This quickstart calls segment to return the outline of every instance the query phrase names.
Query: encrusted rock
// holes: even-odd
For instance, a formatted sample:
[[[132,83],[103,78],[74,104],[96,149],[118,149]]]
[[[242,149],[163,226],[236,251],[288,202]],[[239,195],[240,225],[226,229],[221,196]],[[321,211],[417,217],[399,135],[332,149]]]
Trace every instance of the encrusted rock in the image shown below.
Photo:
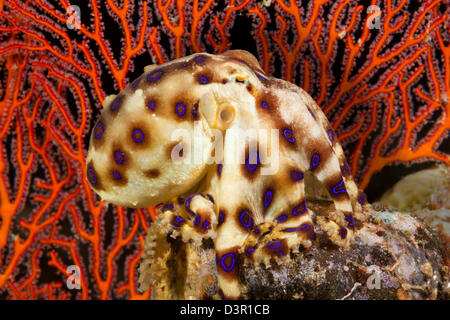
[[[366,205],[364,209],[367,220],[355,219],[355,243],[347,250],[333,243],[319,225],[315,227],[316,237],[309,248],[300,247],[297,252],[291,251],[288,257],[278,261],[274,258],[267,264],[249,259],[244,253],[239,256],[240,280],[246,288],[245,298],[252,299],[448,299],[449,295],[448,264],[449,260],[446,254],[446,245],[439,233],[411,215],[393,210],[387,207]],[[145,248],[147,252],[140,269],[142,289],[152,284],[152,299],[189,299],[218,298],[216,262],[213,241],[204,241],[199,245],[185,236],[168,231],[163,212],[149,230]],[[333,209],[332,202],[315,200],[307,204],[315,212],[317,217],[329,215]]]

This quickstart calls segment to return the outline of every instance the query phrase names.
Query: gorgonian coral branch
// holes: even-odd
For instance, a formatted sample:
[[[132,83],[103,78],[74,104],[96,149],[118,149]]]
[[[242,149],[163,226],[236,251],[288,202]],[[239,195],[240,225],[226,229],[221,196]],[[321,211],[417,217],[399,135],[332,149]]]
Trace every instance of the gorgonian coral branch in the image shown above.
[[[267,1],[159,0],[138,2],[90,0],[82,10],[79,28],[68,29],[70,1],[34,1],[0,0],[0,69],[2,73],[0,94],[0,297],[19,298],[110,298],[114,297],[145,298],[149,293],[139,294],[136,289],[136,265],[142,246],[142,238],[156,212],[151,209],[131,211],[109,206],[96,198],[86,182],[84,159],[90,131],[100,111],[100,104],[106,96],[122,90],[142,69],[145,64],[163,63],[180,56],[202,51],[218,53],[234,47],[233,31],[247,37],[249,44],[266,72],[296,83],[313,96],[328,116],[342,143],[354,175],[362,188],[367,187],[373,175],[384,167],[399,162],[443,161],[450,164],[448,145],[450,129],[449,109],[450,69],[449,7],[444,0],[429,0],[420,2],[381,0],[374,1],[332,0],[310,1],[278,0]],[[81,267],[81,290],[68,290],[65,282],[68,275],[64,268],[73,264]],[[240,17],[249,23],[250,35],[244,33]],[[378,6],[379,12],[367,12],[370,5]],[[379,28],[369,27],[379,18]],[[48,280],[43,273],[54,273]]]

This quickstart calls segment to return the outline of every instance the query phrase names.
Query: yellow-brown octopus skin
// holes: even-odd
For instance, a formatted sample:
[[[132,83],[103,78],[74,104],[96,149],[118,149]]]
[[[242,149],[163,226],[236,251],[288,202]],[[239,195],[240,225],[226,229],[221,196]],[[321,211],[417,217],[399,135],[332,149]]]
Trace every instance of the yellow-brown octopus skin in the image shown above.
[[[307,248],[314,244],[314,223],[320,224],[335,244],[348,248],[353,240],[354,218],[361,214],[358,190],[349,172],[341,145],[321,109],[306,92],[291,83],[265,75],[254,55],[242,50],[232,50],[218,55],[200,53],[174,60],[162,65],[146,67],[145,72],[116,96],[106,98],[101,116],[92,132],[87,159],[87,177],[91,186],[104,200],[121,206],[138,207],[167,203],[163,212],[171,229],[188,230],[198,234],[198,239],[206,237],[213,239],[216,255],[219,287],[224,298],[242,298],[243,290],[238,277],[238,255],[246,254],[256,260],[264,261],[270,258],[283,259],[291,249],[301,245]],[[324,185],[333,201],[337,212],[332,217],[317,216],[305,206],[304,175],[308,170]],[[246,140],[241,134],[252,131],[266,133],[266,138],[249,134]],[[199,205],[201,198],[210,200],[211,208]],[[228,160],[236,155],[243,157],[241,162]],[[275,150],[279,147],[275,155],[263,150]],[[189,138],[195,138],[195,146],[190,144]],[[218,138],[218,133],[222,134],[223,140]]]

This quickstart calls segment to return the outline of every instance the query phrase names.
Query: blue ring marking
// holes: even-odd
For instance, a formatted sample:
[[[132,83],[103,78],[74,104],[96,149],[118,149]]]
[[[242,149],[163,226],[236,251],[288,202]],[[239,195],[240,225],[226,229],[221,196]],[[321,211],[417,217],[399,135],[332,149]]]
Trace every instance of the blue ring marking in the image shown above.
[[[291,176],[294,181],[301,180],[303,178],[303,174],[301,172],[297,171],[291,171]]]
[[[348,232],[346,228],[342,227],[341,228],[341,238],[344,239],[346,238]]]
[[[194,219],[194,224],[197,225],[199,224],[200,220],[200,219],[199,215],[196,215]]]
[[[202,76],[200,79],[200,83],[204,84],[208,83],[208,79],[206,77]]]
[[[224,217],[223,213],[220,213],[218,219],[218,223],[219,225],[223,223],[224,219]]]
[[[143,134],[142,130],[138,129],[135,129],[133,132],[133,138],[135,142],[139,142],[138,143],[143,141],[144,137],[144,132]],[[141,135],[140,139],[137,139],[136,136],[137,133],[140,133]]]
[[[162,73],[162,71],[155,71],[153,72],[147,76],[147,80],[150,81],[155,81],[161,77]],[[156,77],[153,75],[157,75]]]
[[[119,180],[121,178],[120,174],[116,171],[113,171],[113,175],[116,180]]]
[[[294,217],[295,216],[305,213],[307,209],[305,200],[304,202],[303,202],[294,208],[292,213],[293,213]],[[298,212],[296,211],[301,207],[302,207],[302,211]]]
[[[166,204],[166,206],[165,204],[161,210],[163,211],[168,210],[170,210],[174,208],[173,204]]]
[[[124,154],[122,152],[118,151],[116,151],[115,154],[115,159],[117,163],[121,164],[123,162],[124,158]]]
[[[274,240],[270,242],[269,242],[268,246],[273,249],[277,249],[280,248],[281,244],[281,241],[277,240],[279,241]],[[273,246],[274,242],[276,245],[277,246]]]
[[[345,185],[344,184],[344,180],[341,180],[341,181],[338,185],[334,186],[332,190],[334,194],[343,193],[347,192],[346,191]],[[338,190],[338,188],[342,188],[340,187],[344,187],[340,190]]]
[[[314,154],[312,158],[312,166],[313,168],[317,167],[318,163],[319,165],[320,159],[320,158],[318,154]]]
[[[88,169],[88,175],[87,173],[88,179],[91,183],[92,184],[96,184],[96,176],[93,169],[92,168]]]
[[[242,223],[244,227],[250,227],[252,223],[252,221],[251,216],[247,213],[249,212],[246,211],[242,212],[240,217],[241,223]],[[245,224],[245,223],[243,219],[244,215],[247,215],[249,219],[248,224]]]
[[[177,223],[178,221],[180,223],[184,221],[184,219],[182,217],[178,216],[177,215],[175,219]]]
[[[195,216],[195,213],[190,209],[190,205],[191,199],[195,196],[201,194],[197,192],[198,193],[194,193],[190,195],[187,199],[185,203],[185,210],[190,214],[193,216]]]
[[[259,158],[257,152],[252,152],[249,156],[247,160],[247,164],[246,162],[247,168],[251,171],[253,171],[257,166],[259,162]],[[254,166],[252,168],[248,165],[250,165],[250,159],[251,159],[253,154],[257,155],[256,156],[256,163],[252,165]]]
[[[186,67],[187,65],[187,63],[183,63],[183,67]]]
[[[185,114],[186,108],[184,104],[183,103],[179,103],[175,106],[175,110],[176,112],[179,116],[183,116]],[[182,113],[179,112],[179,109],[180,105],[183,109],[182,108]]]
[[[278,222],[282,222],[286,221],[287,217],[286,215],[282,215],[278,217],[277,220]]]
[[[155,102],[154,101],[150,101],[148,104],[148,108],[152,110],[154,110],[156,106]]]
[[[139,79],[135,80],[132,84],[132,87],[135,87],[139,84],[140,80],[141,79]]]
[[[271,192],[270,190],[266,192],[264,202],[265,207],[267,207],[270,203],[272,199],[272,190]],[[269,199],[267,199],[268,197],[269,195]]]
[[[362,197],[357,201],[362,205],[364,204],[364,199]]]
[[[254,251],[254,247],[249,247],[247,250],[246,255],[249,256],[249,254],[253,252]]]
[[[347,172],[348,173],[350,174],[350,171],[346,163],[344,164],[346,165],[344,165]]]
[[[94,133],[95,131],[95,136],[97,139],[101,138],[104,132],[104,128],[102,123],[100,122],[99,122],[96,127]],[[101,135],[100,133],[98,136],[97,131],[100,125],[101,129]]]
[[[284,129],[283,134],[286,139],[291,143],[293,143],[295,141],[292,131],[288,129]],[[287,135],[287,132],[290,136],[290,139]]]
[[[263,77],[264,76],[258,75],[259,80],[264,81],[267,79]]]
[[[203,56],[197,56],[195,59],[196,61],[201,62],[205,60],[205,57]]]
[[[309,230],[310,228],[311,227],[307,224],[303,224],[298,227],[294,228],[289,228],[281,230],[284,232],[293,232],[303,230]]]
[[[235,257],[233,253],[230,253],[222,257],[221,261],[220,261],[222,266],[224,270],[228,272],[229,271],[230,271],[234,268],[235,262]],[[229,257],[230,255],[233,259],[232,260],[231,266],[230,267],[226,267],[224,261],[227,257]]]
[[[316,118],[313,112],[309,109],[308,109],[310,113],[314,120],[315,118],[316,120]]]
[[[344,219],[348,221],[349,221],[347,226],[353,226],[354,224],[354,222],[353,217],[348,216],[347,215]]]
[[[203,227],[205,230],[209,228],[209,223],[208,222],[204,222]]]
[[[333,142],[334,136],[332,130],[329,130],[328,133],[329,137],[331,142]]]
[[[111,105],[111,109],[114,110],[116,110],[118,107],[120,103],[120,99],[119,97],[115,99]]]
[[[222,172],[223,164],[219,164],[218,166],[218,170],[219,176]]]
[[[267,103],[268,102],[263,101],[261,105],[262,105],[263,108],[268,108],[269,107]]]

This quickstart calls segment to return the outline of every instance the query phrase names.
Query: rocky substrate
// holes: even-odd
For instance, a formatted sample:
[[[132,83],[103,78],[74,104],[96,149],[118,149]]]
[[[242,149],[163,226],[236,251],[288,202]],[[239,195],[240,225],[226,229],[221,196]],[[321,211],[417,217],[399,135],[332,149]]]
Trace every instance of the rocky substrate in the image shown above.
[[[450,290],[448,275],[449,260],[447,254],[447,245],[440,234],[418,218],[413,217],[409,214],[396,211],[389,207],[366,205],[360,218],[355,220],[355,242],[347,251],[331,242],[325,232],[315,225],[316,237],[312,247],[306,249],[301,247],[298,253],[291,252],[287,260],[272,260],[268,263],[256,263],[242,254],[239,261],[241,282],[246,286],[245,297],[251,299],[448,299]],[[217,297],[217,271],[215,265],[215,253],[212,239],[196,244],[188,238],[171,233],[164,221],[162,213],[149,230],[140,271],[140,281],[142,290],[152,286],[151,297],[155,299],[197,299]],[[307,204],[317,216],[329,214],[333,207],[330,202],[315,200]]]

